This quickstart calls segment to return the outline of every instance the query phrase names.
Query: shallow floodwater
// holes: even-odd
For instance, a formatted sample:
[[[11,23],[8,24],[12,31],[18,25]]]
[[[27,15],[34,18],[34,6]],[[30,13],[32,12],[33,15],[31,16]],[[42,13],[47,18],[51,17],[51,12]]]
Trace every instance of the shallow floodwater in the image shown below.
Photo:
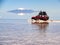
[[[31,23],[30,21],[30,24],[27,20],[23,19],[10,19],[8,20],[0,20],[0,45],[60,45],[60,23],[52,23],[54,22],[46,23]]]

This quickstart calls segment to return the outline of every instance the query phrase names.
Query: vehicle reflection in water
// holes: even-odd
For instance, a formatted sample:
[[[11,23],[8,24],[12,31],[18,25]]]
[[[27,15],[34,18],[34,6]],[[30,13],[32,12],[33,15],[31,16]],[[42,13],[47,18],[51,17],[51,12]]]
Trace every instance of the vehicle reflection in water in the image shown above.
[[[47,22],[41,22],[43,23],[33,22],[35,23],[31,23],[36,26],[37,26],[37,27],[39,31],[44,33],[44,31],[45,33],[47,29],[49,25],[49,23]]]

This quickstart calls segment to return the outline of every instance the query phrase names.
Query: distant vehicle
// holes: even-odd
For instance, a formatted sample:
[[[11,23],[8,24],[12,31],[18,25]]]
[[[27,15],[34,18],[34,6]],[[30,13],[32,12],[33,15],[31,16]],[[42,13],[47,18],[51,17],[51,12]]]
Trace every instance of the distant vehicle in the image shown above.
[[[33,16],[31,19],[37,20],[41,20],[45,21],[49,20],[49,17],[45,11],[42,12],[41,10],[37,16]]]

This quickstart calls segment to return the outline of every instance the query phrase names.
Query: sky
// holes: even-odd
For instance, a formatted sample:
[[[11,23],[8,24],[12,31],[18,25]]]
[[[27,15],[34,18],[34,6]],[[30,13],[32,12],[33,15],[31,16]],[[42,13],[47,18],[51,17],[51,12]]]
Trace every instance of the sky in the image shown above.
[[[59,19],[60,13],[60,0],[0,0],[0,16],[1,18],[0,19],[20,19],[31,18],[31,16],[39,14],[37,12],[35,13],[22,16],[20,16],[16,14],[13,15],[13,13],[7,13],[7,11],[14,10],[19,8],[23,8],[28,9],[39,11],[42,10],[47,12],[50,17],[50,18],[55,17],[57,16],[55,15],[59,15],[57,17],[57,19]]]

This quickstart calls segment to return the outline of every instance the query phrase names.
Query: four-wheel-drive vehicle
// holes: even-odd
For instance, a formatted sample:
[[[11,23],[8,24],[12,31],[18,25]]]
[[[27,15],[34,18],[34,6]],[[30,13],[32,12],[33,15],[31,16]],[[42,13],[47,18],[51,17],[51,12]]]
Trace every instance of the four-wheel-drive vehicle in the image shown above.
[[[41,20],[45,21],[49,19],[49,17],[45,11],[42,12],[41,10],[40,12],[37,16],[33,16],[31,19],[37,20]]]

